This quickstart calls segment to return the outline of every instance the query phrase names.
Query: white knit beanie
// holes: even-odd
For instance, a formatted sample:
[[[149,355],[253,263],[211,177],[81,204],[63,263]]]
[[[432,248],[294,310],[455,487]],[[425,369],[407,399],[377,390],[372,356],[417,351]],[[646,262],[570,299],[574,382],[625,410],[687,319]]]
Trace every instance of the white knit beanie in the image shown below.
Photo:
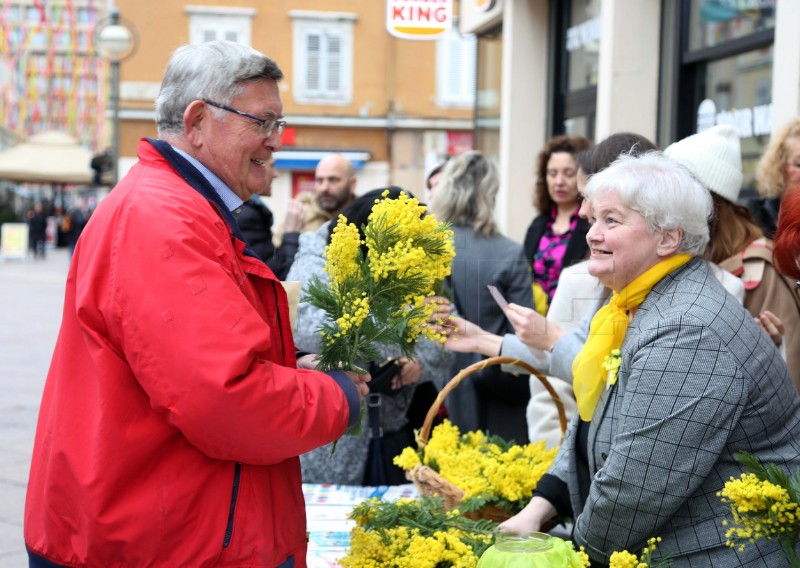
[[[743,181],[740,140],[734,127],[727,124],[720,124],[672,144],[664,150],[665,155],[683,165],[704,185],[711,191],[733,203],[737,201]]]

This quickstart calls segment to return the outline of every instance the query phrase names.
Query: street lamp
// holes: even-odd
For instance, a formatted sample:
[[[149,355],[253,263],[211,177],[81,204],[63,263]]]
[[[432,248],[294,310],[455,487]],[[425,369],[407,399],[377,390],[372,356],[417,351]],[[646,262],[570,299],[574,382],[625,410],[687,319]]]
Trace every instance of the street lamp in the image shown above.
[[[118,177],[118,167],[120,147],[120,121],[119,117],[120,95],[120,63],[133,55],[138,43],[136,29],[131,22],[121,17],[117,8],[111,8],[109,16],[97,22],[93,34],[93,41],[99,55],[110,62],[110,99],[112,114],[112,144],[111,148],[112,168],[112,189],[116,184]]]

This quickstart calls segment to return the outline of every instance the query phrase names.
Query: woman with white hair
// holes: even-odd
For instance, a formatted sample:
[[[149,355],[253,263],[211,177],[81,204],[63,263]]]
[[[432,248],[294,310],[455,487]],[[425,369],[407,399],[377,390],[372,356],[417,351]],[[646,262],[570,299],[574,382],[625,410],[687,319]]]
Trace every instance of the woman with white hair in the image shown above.
[[[733,456],[743,450],[788,472],[800,467],[800,400],[777,348],[749,314],[719,283],[702,257],[709,239],[708,219],[713,209],[709,193],[684,167],[654,152],[638,157],[624,157],[591,178],[584,192],[592,207],[592,226],[586,238],[590,247],[589,271],[614,292],[610,301],[593,317],[589,338],[573,364],[574,386],[578,410],[554,463],[524,510],[501,526],[509,532],[535,531],[555,516],[575,517],[573,541],[584,548],[594,562],[607,563],[613,551],[642,549],[650,536],[663,538],[654,556],[669,556],[674,568],[689,566],[773,566],[785,562],[779,543],[760,540],[741,551],[726,546],[726,506],[717,495],[727,480],[743,471]]]

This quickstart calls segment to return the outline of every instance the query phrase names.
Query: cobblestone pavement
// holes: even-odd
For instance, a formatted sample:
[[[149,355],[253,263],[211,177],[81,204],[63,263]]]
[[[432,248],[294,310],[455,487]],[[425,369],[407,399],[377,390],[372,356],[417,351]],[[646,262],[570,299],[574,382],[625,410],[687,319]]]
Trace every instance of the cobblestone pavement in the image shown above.
[[[68,269],[68,255],[66,249],[48,250],[46,260],[0,260],[0,391],[2,395],[0,399],[0,566],[7,568],[24,568],[28,566],[22,532],[25,495],[33,442],[41,394],[61,319],[65,282]]]

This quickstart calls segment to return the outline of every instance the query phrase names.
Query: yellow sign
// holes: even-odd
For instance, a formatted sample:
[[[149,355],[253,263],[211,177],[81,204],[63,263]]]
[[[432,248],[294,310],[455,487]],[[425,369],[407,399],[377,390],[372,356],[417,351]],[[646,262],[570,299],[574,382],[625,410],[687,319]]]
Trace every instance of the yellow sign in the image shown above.
[[[25,259],[28,249],[28,238],[29,236],[28,225],[24,223],[7,223],[0,225],[0,257],[7,259],[13,258],[20,259]]]
[[[405,39],[426,40],[439,38],[448,32],[452,26],[453,14],[452,0],[387,0],[387,17],[386,24],[387,30],[392,36]]]
[[[480,13],[489,11],[495,4],[495,0],[473,0],[473,5],[474,11]]]

